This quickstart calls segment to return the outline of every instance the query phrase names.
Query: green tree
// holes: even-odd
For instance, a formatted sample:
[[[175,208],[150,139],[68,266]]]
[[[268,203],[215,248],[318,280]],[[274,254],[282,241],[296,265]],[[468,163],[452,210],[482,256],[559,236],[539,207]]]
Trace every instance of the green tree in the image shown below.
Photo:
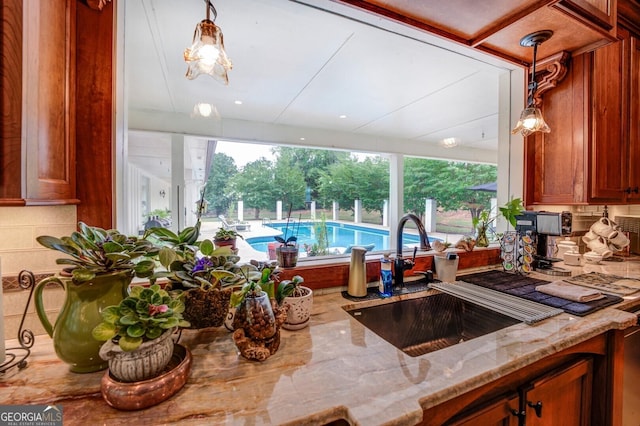
[[[229,181],[238,173],[238,169],[233,158],[223,153],[218,153],[214,155],[209,176],[205,188],[205,199],[209,204],[209,208],[215,211],[216,216],[226,213],[233,199],[233,195],[228,186]]]
[[[274,178],[272,163],[264,158],[262,158],[245,165],[243,169],[232,178],[229,183],[229,187],[238,197],[242,199],[247,207],[255,209],[255,219],[260,219],[260,210],[273,208],[275,204],[274,188],[273,184]]]
[[[304,179],[304,175],[300,168],[292,165],[287,162],[283,161],[279,158],[273,168],[274,176],[272,184],[272,195],[278,199],[283,201],[283,205],[290,206],[295,209],[304,208],[305,204],[305,194],[306,184]]]
[[[322,174],[319,180],[320,184],[319,191],[322,200],[326,203],[336,200],[342,207],[353,207],[354,199],[360,199],[365,210],[382,212],[384,199],[388,199],[389,189],[389,168],[388,161],[378,157],[358,161],[352,158],[348,161],[333,164],[329,166],[327,171]]]
[[[471,210],[472,218],[476,217],[483,210],[489,208],[491,197],[495,196],[495,193],[489,192],[467,190],[471,186],[495,181],[497,176],[497,168],[493,165],[489,165],[417,158],[405,158],[404,169],[405,194],[404,198],[405,210],[413,212],[423,212],[425,198],[431,198],[437,200],[438,206],[446,210],[457,210],[463,208]]]
[[[272,152],[278,156],[278,161],[290,165],[290,167],[296,167],[301,170],[304,176],[304,181],[311,190],[312,199],[319,201],[319,184],[321,175],[325,172],[330,165],[345,161],[349,161],[349,152],[320,149],[314,149],[290,147],[283,147],[279,146],[273,148]]]

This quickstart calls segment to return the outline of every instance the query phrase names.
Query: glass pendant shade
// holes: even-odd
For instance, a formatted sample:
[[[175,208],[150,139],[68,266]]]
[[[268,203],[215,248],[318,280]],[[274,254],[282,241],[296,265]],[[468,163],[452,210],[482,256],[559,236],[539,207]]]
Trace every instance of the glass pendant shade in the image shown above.
[[[192,46],[186,49],[184,53],[184,59],[188,66],[186,77],[191,80],[196,78],[202,74],[208,74],[224,84],[228,84],[228,77],[227,73],[232,67],[232,63],[228,58],[225,51],[223,41],[223,35],[219,27],[214,24],[211,20],[205,19],[199,23],[195,29]]]
[[[518,122],[512,132],[512,134],[522,133],[525,137],[537,131],[545,133],[550,133],[550,128],[546,123],[539,108],[535,107],[528,107],[522,111]]]

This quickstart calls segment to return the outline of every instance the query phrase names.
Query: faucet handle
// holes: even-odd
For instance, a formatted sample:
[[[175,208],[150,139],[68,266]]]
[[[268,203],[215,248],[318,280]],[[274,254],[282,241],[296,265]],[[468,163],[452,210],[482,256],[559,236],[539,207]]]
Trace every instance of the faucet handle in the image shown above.
[[[414,247],[412,259],[412,263],[416,264],[415,263],[415,261],[418,248],[417,247],[418,246]]]

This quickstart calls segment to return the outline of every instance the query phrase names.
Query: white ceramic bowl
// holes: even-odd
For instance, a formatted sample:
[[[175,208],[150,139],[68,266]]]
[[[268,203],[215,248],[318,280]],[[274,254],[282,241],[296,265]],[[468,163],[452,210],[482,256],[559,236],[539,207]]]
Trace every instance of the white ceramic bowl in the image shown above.
[[[603,257],[603,256],[598,254],[594,252],[586,252],[583,257],[585,261],[586,262],[592,264],[598,264],[602,261]]]

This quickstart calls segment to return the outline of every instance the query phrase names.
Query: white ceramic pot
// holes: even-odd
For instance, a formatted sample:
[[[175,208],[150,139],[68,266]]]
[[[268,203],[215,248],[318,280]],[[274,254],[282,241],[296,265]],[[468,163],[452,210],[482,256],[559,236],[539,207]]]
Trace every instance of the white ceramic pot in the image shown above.
[[[124,382],[133,382],[145,380],[160,375],[171,359],[174,347],[174,343],[171,337],[175,329],[169,329],[162,334],[159,338],[149,341],[144,342],[136,350],[128,352],[124,351],[115,343],[110,340],[104,343],[100,350],[100,357],[108,362],[109,370],[114,377]]]
[[[586,252],[584,256],[585,262],[592,264],[598,264],[602,261],[603,257],[603,256],[594,252]]]
[[[295,297],[289,296],[284,299],[283,305],[287,313],[287,317],[282,327],[288,330],[298,330],[308,326],[313,304],[313,292],[310,288],[303,286],[299,286],[307,293],[303,296],[299,296]]]
[[[564,259],[564,257],[565,253],[578,251],[578,249],[577,244],[573,241],[568,240],[564,240],[557,243],[557,252],[556,256],[559,258]]]

